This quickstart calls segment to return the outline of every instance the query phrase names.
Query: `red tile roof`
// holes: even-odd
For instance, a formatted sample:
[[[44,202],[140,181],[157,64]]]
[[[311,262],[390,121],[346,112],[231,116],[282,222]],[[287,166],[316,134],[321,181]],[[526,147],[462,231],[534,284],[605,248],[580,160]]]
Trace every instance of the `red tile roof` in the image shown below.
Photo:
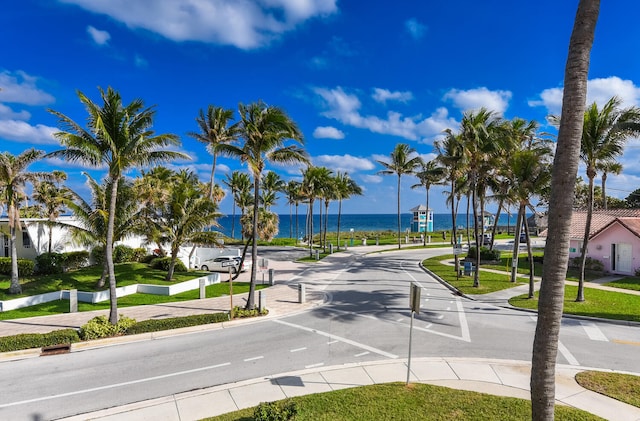
[[[640,209],[612,209],[610,210],[598,210],[593,212],[591,221],[590,238],[592,238],[614,222],[617,221],[626,228],[640,238]],[[587,215],[587,211],[573,211],[570,229],[570,239],[583,239]],[[539,235],[547,237],[547,229]]]

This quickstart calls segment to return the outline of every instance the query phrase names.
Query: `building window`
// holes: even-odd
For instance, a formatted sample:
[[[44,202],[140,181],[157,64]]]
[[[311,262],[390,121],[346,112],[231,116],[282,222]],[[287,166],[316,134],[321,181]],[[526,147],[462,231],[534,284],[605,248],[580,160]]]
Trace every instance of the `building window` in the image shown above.
[[[29,236],[27,231],[22,231],[22,240],[23,248],[31,248],[31,240]]]

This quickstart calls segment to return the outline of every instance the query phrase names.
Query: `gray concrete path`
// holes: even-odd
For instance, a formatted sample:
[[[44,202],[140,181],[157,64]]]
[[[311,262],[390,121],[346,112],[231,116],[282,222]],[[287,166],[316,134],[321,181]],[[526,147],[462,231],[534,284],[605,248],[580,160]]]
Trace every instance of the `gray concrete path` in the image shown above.
[[[133,420],[176,421],[195,420],[256,405],[261,402],[278,400],[283,398],[365,385],[396,381],[406,382],[407,370],[406,360],[386,360],[376,362],[319,368],[281,374],[179,394],[66,418],[70,421],[87,420]],[[529,399],[530,364],[522,361],[457,358],[414,358],[411,367],[411,382],[422,382],[460,389]],[[322,305],[324,296],[321,291],[313,289],[313,281],[345,267],[352,258],[352,253],[368,253],[393,248],[389,246],[360,246],[331,256],[319,262],[304,264],[282,261],[271,261],[277,284],[266,290],[267,307],[270,311],[268,318],[281,317]],[[640,420],[640,409],[586,390],[577,384],[574,378],[576,373],[588,369],[584,367],[557,366],[556,398],[559,403],[574,406],[611,420]],[[158,305],[122,308],[119,313],[141,320],[217,311],[227,311],[231,305],[229,297],[216,298]],[[77,328],[96,315],[108,312],[99,311],[32,318],[0,322],[0,336],[31,332],[45,332],[65,327]],[[97,346],[144,339],[140,334],[135,337],[124,337],[74,344],[72,351]],[[519,289],[527,285],[484,296],[497,303],[521,293]],[[298,301],[298,282],[309,282],[308,295],[305,304]],[[0,359],[27,358],[40,352],[32,351],[0,354]],[[246,294],[234,296],[234,305],[242,305],[246,298]],[[153,333],[146,336],[168,335],[185,332],[181,330]],[[245,319],[226,323],[259,323],[261,319]],[[325,267],[327,272],[305,272],[308,267]],[[221,326],[209,325],[186,329],[215,329]],[[242,274],[240,280],[248,278],[248,274]]]

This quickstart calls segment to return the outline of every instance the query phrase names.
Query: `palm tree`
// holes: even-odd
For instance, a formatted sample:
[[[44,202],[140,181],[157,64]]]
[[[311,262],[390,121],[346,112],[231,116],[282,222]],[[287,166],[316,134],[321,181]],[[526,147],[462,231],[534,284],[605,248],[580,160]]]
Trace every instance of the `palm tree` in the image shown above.
[[[253,309],[255,305],[255,289],[257,261],[258,213],[262,173],[267,162],[289,163],[308,162],[306,151],[294,144],[286,146],[286,140],[290,139],[298,143],[303,144],[302,134],[293,120],[280,108],[268,106],[262,102],[258,102],[247,105],[239,104],[239,112],[241,120],[238,127],[239,134],[245,142],[239,146],[231,144],[221,144],[219,152],[225,155],[238,157],[242,162],[247,164],[253,176],[254,192],[254,200],[252,226],[252,263],[249,295],[246,306],[247,309]]]
[[[303,172],[303,180],[301,186],[301,193],[303,197],[307,199],[308,203],[307,230],[307,235],[309,243],[310,258],[313,254],[313,238],[314,234],[313,213],[313,208],[315,200],[321,196],[322,190],[327,183],[331,176],[331,170],[325,167],[308,166]]]
[[[300,193],[300,189],[301,183],[294,180],[290,180],[286,185],[284,189],[287,199],[287,203],[289,206],[290,213],[289,224],[289,238],[293,238],[293,227],[292,206],[295,205],[296,211],[296,223],[295,227],[296,239],[296,243],[297,245],[298,231],[298,206],[301,200]]]
[[[597,170],[602,171],[601,183],[602,193],[602,206],[604,210],[608,210],[607,209],[606,182],[609,174],[619,175],[622,171],[623,167],[619,162],[613,161],[606,161],[598,163]]]
[[[586,172],[588,180],[588,191],[587,214],[583,242],[581,249],[579,282],[576,302],[584,302],[584,275],[587,250],[591,228],[591,223],[594,205],[594,180],[597,174],[598,166],[615,160],[615,158],[622,154],[626,140],[631,137],[640,134],[640,108],[632,107],[624,109],[620,109],[621,101],[618,97],[612,97],[600,110],[595,102],[585,110],[580,153],[580,157],[586,166]],[[554,117],[555,122],[559,119]]]
[[[209,105],[206,113],[201,109],[196,121],[200,129],[200,133],[194,132],[189,132],[188,135],[205,144],[208,150],[213,157],[212,169],[209,186],[209,197],[213,199],[215,191],[215,173],[217,157],[219,152],[219,145],[234,142],[237,138],[237,124],[229,125],[233,118],[233,110]]]
[[[420,183],[411,186],[412,189],[423,187],[426,189],[426,216],[428,219],[429,213],[429,194],[430,188],[434,185],[442,185],[442,181],[445,174],[445,168],[437,166],[437,160],[432,160],[422,164],[420,171],[416,175]],[[428,224],[427,226],[428,220],[425,220],[425,233],[423,237],[423,246],[426,247]]]
[[[362,195],[364,190],[352,179],[349,177],[348,173],[337,172],[335,179],[336,189],[338,203],[337,238],[338,249],[339,249],[340,239],[341,216],[342,212],[342,201],[349,198],[354,195]]]
[[[385,175],[397,175],[397,223],[398,249],[401,249],[401,233],[400,202],[401,180],[401,175],[414,175],[423,162],[417,154],[415,149],[406,144],[397,144],[391,153],[389,162],[377,160],[385,169],[378,172],[378,174]]]
[[[549,202],[548,233],[544,256],[543,279],[539,295],[538,314],[533,350],[530,388],[532,408],[532,421],[553,420],[555,399],[555,373],[560,325],[563,311],[564,291],[570,240],[570,224],[575,181],[582,134],[590,53],[593,42],[596,24],[599,12],[600,0],[580,0],[569,45],[569,50],[565,70],[562,113],[555,156],[553,166],[550,198]]]
[[[35,184],[32,195],[32,199],[41,205],[43,213],[48,219],[47,223],[48,227],[48,253],[52,253],[53,235],[53,228],[56,221],[65,208],[65,201],[71,198],[70,190],[66,187],[61,187],[56,183],[66,180],[66,173],[59,171],[53,171],[52,174],[56,182],[48,181],[40,181]]]
[[[230,189],[233,202],[232,209],[232,225],[231,238],[235,240],[235,211],[236,205],[238,205],[243,201],[239,197],[241,191],[246,191],[250,188],[251,182],[249,175],[236,170],[231,173],[231,175],[227,174],[227,178],[222,182]],[[242,216],[247,205],[243,206],[245,207],[240,206],[241,208]]]
[[[178,158],[190,158],[183,153],[161,149],[162,147],[180,144],[178,137],[172,134],[163,134],[157,135],[150,129],[156,111],[152,108],[145,108],[142,99],[136,99],[125,106],[119,93],[110,87],[105,91],[99,88],[102,101],[102,106],[95,103],[79,90],[77,93],[89,116],[86,129],[62,113],[53,110],[49,111],[58,117],[61,131],[54,134],[64,148],[47,155],[85,164],[92,167],[105,166],[108,170],[108,175],[112,182],[111,187],[105,254],[106,263],[108,267],[110,295],[110,310],[109,321],[115,325],[118,319],[117,310],[116,283],[113,264],[113,250],[115,217],[117,209],[118,182],[126,170],[145,166]]]
[[[26,183],[36,183],[40,180],[52,179],[52,174],[43,172],[30,172],[26,170],[31,164],[43,158],[45,152],[34,149],[29,149],[16,156],[8,152],[0,153],[0,198],[2,205],[6,206],[8,218],[10,235],[11,263],[11,276],[9,294],[20,294],[22,290],[19,280],[18,267],[18,261],[16,239],[16,231],[21,229],[20,214],[19,210],[21,201],[26,198],[25,189]]]
[[[262,179],[262,183],[261,188],[262,191],[261,202],[263,206],[266,210],[270,210],[271,206],[275,205],[278,199],[277,192],[284,191],[285,183],[278,174],[273,171],[268,171]]]

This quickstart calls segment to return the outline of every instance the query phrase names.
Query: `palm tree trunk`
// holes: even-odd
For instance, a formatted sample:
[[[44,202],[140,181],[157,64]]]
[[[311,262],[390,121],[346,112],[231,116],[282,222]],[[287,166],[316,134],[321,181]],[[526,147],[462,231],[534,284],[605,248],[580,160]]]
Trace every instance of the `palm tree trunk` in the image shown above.
[[[255,297],[254,299],[255,292],[257,269],[257,248],[258,226],[258,217],[259,195],[260,173],[254,173],[254,200],[253,211],[252,234],[252,262],[249,292],[245,309],[253,310],[255,306]]]
[[[106,258],[105,257],[103,264],[103,270],[101,276],[96,285],[96,288],[103,288],[105,284],[106,279],[108,275],[108,266],[106,262]]]
[[[471,245],[470,220],[470,215],[471,199],[469,194],[467,194],[466,197],[467,200],[466,205],[466,233],[468,246],[470,249]],[[474,225],[475,227],[475,222]]]
[[[451,243],[455,246],[457,243],[457,230],[456,223],[457,225],[456,218],[456,207],[455,182],[455,178],[452,177],[451,184],[451,206],[452,228],[452,234]],[[454,256],[454,268],[457,275],[459,272],[459,257],[456,253]]]
[[[48,253],[51,254],[52,250],[52,236],[53,226],[51,225],[49,225],[48,230],[48,237],[49,235],[48,242]]]
[[[176,260],[177,262],[177,256],[179,249],[174,247],[173,246],[171,253],[171,258],[167,274],[165,278],[166,281],[171,281],[172,278],[175,270]]]
[[[10,242],[11,254],[11,278],[9,292],[11,294],[20,294],[22,290],[19,280],[18,267],[18,260],[16,240],[17,222],[18,211],[13,203],[9,203]]]
[[[401,180],[401,176],[402,175],[398,174],[397,189],[397,219],[398,249],[402,248],[401,247],[401,227],[400,208],[400,189],[401,185],[400,180]]]
[[[339,199],[338,217],[337,222],[337,249],[339,252],[340,248],[340,237],[341,217],[341,213],[342,203],[342,199]]]
[[[497,210],[491,234],[490,249],[491,250],[493,250],[495,242],[495,238],[497,231],[498,223],[504,201],[503,199],[500,199]]]
[[[474,187],[472,191],[472,206],[474,222],[474,232],[476,247],[476,267],[474,273],[473,287],[479,287],[479,270],[481,258],[480,257],[481,242],[481,238],[479,238],[479,230],[477,202],[475,182]]]
[[[535,291],[534,268],[534,260],[531,246],[530,233],[528,228],[528,224],[525,223],[524,226],[527,247],[527,251],[529,263],[529,289],[528,298],[533,300]]]
[[[584,295],[584,284],[587,249],[589,241],[591,224],[594,204],[594,175],[587,170],[589,181],[589,187],[587,209],[587,214],[584,235],[583,241],[581,249],[578,288],[576,302],[582,302],[585,300]]]
[[[428,226],[429,208],[429,189],[427,186],[426,191],[426,204],[425,225],[425,231],[423,237],[423,247],[426,247],[427,241]]]
[[[314,230],[313,221],[313,210],[314,200],[310,199],[308,211],[308,223],[309,231],[307,237],[308,237],[309,247],[310,257],[313,257],[313,228]]]
[[[515,283],[516,281],[518,264],[519,256],[519,243],[520,235],[522,224],[522,215],[524,211],[524,205],[521,203],[518,209],[517,224],[515,230],[515,234],[513,250],[512,259],[511,277],[510,282]]]
[[[234,197],[232,208],[232,225],[231,238],[234,239],[235,239],[235,222],[236,204],[235,199]]]
[[[295,235],[296,235],[295,239],[296,239],[295,243],[297,246],[298,242],[299,234],[299,229],[298,210],[298,204],[296,201],[295,206]]]
[[[543,276],[539,297],[537,325],[534,337],[530,385],[533,421],[553,420],[555,400],[555,369],[557,356],[559,333],[564,301],[564,286],[568,261],[570,238],[570,227],[575,185],[583,126],[590,56],[600,4],[600,0],[580,0],[570,41],[564,81],[562,112],[552,173],[551,193],[549,201],[548,232],[544,255]]]
[[[215,153],[213,153],[213,157],[212,170],[210,180],[210,187],[209,198],[212,199],[213,197],[214,185],[214,177],[217,157]]]
[[[116,325],[118,320],[117,305],[116,284],[115,271],[113,259],[113,249],[116,205],[119,175],[111,175],[112,183],[109,211],[107,233],[106,237],[105,254],[106,263],[108,271],[110,298],[110,309],[109,320],[111,324]]]
[[[606,187],[607,173],[605,170],[602,175],[601,183],[602,185],[602,196],[603,196],[602,200],[603,209],[607,211],[607,204]]]
[[[326,201],[325,204],[324,231],[323,250],[326,254],[327,233],[328,223],[328,217],[329,201]]]
[[[291,240],[292,236],[292,226],[293,222],[292,217],[292,203],[289,203],[290,207],[289,208],[290,213],[289,228],[289,237]]]

